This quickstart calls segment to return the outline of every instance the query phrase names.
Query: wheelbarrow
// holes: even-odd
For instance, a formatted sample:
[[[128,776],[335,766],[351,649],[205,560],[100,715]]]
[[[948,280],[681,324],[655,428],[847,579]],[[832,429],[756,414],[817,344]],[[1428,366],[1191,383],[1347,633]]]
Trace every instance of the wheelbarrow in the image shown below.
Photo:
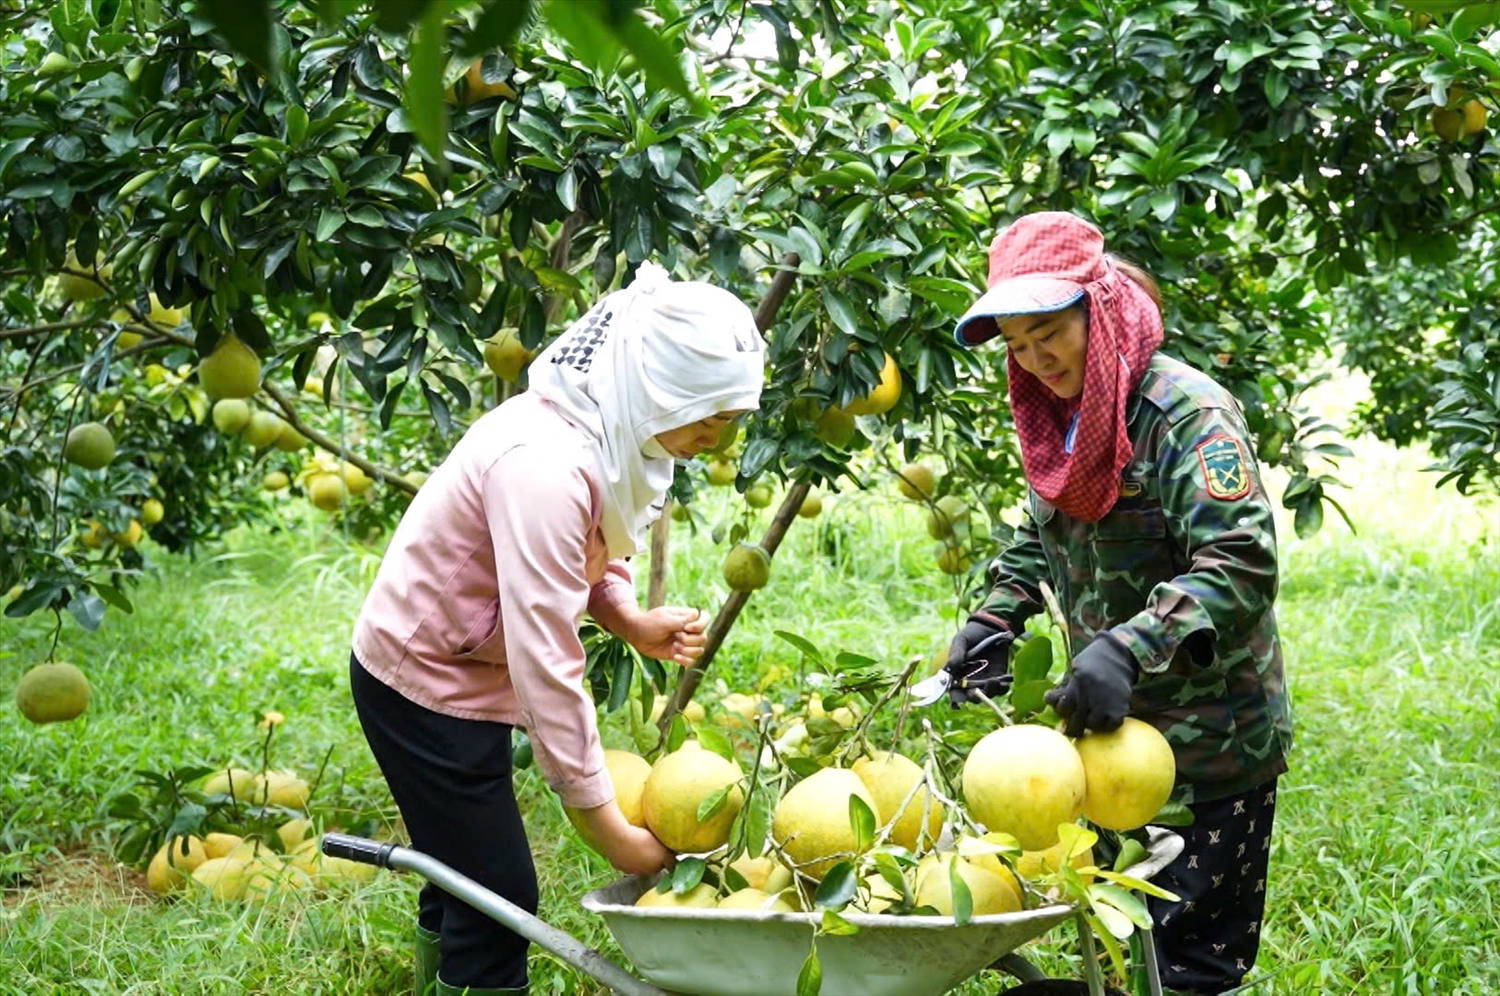
[[[570,935],[550,925],[426,854],[402,846],[331,832],[320,839],[323,854],[417,874],[622,996],[791,996],[822,914],[749,910],[684,910],[633,905],[656,882],[656,878],[629,876],[582,896],[582,906],[602,918],[644,981]],[[825,996],[907,996],[943,993],[987,967],[1006,971],[1021,982],[1044,987],[1049,979],[1015,951],[1077,913],[1071,904],[1053,904],[1028,911],[974,917],[960,927],[950,917],[869,915],[850,911],[840,915],[860,929],[854,934],[821,936],[816,940]],[[1153,826],[1148,856],[1126,873],[1147,881],[1175,859],[1184,846],[1180,836]],[[1151,996],[1161,995],[1153,943],[1147,935],[1141,944],[1145,975]]]

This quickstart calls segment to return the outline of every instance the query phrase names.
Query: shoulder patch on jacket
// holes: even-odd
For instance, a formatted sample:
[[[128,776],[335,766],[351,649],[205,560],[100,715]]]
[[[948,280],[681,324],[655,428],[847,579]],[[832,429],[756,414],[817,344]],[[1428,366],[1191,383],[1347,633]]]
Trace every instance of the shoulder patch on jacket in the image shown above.
[[[1251,492],[1251,480],[1243,450],[1238,440],[1226,434],[1215,434],[1200,442],[1195,448],[1204,475],[1206,490],[1211,497],[1221,500],[1232,500],[1244,497]]]

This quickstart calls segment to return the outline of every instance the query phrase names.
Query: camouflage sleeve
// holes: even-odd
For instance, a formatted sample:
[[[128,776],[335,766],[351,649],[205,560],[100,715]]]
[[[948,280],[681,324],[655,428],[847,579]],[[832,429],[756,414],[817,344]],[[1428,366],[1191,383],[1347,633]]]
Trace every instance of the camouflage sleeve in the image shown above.
[[[1144,672],[1164,671],[1186,640],[1196,662],[1204,666],[1247,639],[1274,601],[1279,582],[1272,508],[1261,483],[1246,428],[1235,412],[1212,408],[1197,411],[1165,431],[1157,455],[1160,495],[1170,539],[1190,566],[1186,572],[1154,587],[1143,610],[1110,632],[1130,648]]]
[[[1016,529],[1012,542],[990,566],[992,589],[976,614],[990,617],[1002,623],[1014,634],[1021,633],[1026,619],[1044,609],[1039,583],[1047,577],[1048,570],[1043,549],[1036,526],[1028,513],[1022,525]]]

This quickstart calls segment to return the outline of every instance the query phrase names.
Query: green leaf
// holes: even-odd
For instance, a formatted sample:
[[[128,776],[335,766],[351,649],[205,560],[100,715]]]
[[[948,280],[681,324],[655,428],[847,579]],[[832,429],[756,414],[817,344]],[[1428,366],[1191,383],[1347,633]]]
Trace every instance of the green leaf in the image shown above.
[[[687,857],[678,862],[674,868],[671,877],[671,887],[672,891],[679,894],[686,893],[701,883],[706,869],[706,864],[703,859],[695,857]]]
[[[668,751],[677,751],[687,739],[688,729],[685,719],[680,712],[673,716],[668,730],[667,745]]]
[[[1051,639],[1044,634],[1039,634],[1027,640],[1016,649],[1011,662],[1011,671],[1017,684],[1046,678],[1052,669],[1053,657],[1053,649]]]
[[[804,638],[789,632],[777,630],[774,635],[795,647],[821,669],[826,670],[827,662],[820,651],[814,645]]]
[[[634,12],[623,14],[619,21],[610,26],[623,47],[632,54],[645,73],[648,84],[669,89],[691,100],[694,96],[683,70],[677,50],[662,39]],[[619,10],[622,5],[614,4],[612,9]]]
[[[422,15],[409,52],[408,75],[402,99],[402,106],[415,132],[432,159],[440,163],[444,162],[443,150],[447,126],[447,108],[443,92],[444,45],[446,39],[444,22],[446,6],[435,2]]]
[[[276,65],[273,53],[271,0],[201,0],[197,8],[214,26],[234,51],[251,61],[270,77],[276,74]]]
[[[725,734],[715,727],[704,724],[694,726],[694,732],[697,740],[702,747],[728,760],[735,760],[733,746]]]
[[[820,932],[827,935],[840,936],[849,936],[859,933],[860,927],[848,921],[831,909],[825,909],[822,916]]]
[[[1191,809],[1182,803],[1174,802],[1168,802],[1162,806],[1149,822],[1153,825],[1164,826],[1191,826],[1194,822],[1194,817]]]
[[[490,0],[461,47],[460,54],[466,56],[477,55],[506,45],[517,35],[530,17],[532,0]]]
[[[433,0],[376,0],[371,5],[376,13],[376,24],[381,30],[392,33],[401,33],[426,12],[430,16],[429,6],[440,9],[446,4],[433,2]]]
[[[859,333],[859,324],[852,303],[845,295],[831,287],[825,287],[823,294],[823,300],[831,318],[840,329],[848,335],[857,337]]]
[[[960,926],[968,923],[972,915],[972,898],[969,888],[962,878],[960,872],[960,864],[961,858],[955,857],[949,862],[948,871],[953,903],[954,917],[955,924]]]
[[[133,613],[133,605],[127,596],[117,587],[95,581],[91,583],[94,589],[104,601],[128,614]]]
[[[815,943],[811,948],[799,972],[796,991],[797,996],[818,996],[821,992],[822,972],[816,949]]]
[[[1311,538],[1321,529],[1324,515],[1320,497],[1310,496],[1307,500],[1298,505],[1294,518],[1294,528],[1298,537],[1305,540]]]
[[[855,838],[855,852],[864,852],[873,842],[878,820],[867,802],[857,794],[850,794],[848,802],[849,822]]]
[[[97,630],[106,613],[105,601],[91,591],[75,591],[67,606],[70,612],[85,629],[91,631]]]
[[[814,896],[814,904],[821,908],[835,909],[844,907],[854,896],[858,882],[854,862],[842,860],[832,866],[824,876]]]

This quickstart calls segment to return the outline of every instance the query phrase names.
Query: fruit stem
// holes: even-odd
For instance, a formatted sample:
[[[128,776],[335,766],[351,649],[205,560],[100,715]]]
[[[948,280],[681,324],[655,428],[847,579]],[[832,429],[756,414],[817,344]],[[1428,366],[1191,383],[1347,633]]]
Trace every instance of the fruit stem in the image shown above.
[[[848,759],[852,748],[857,748],[865,742],[865,732],[879,710],[899,695],[903,695],[906,702],[910,699],[908,681],[916,668],[924,659],[920,656],[914,656],[894,682],[866,712],[854,728],[853,735],[846,740],[835,759],[837,765],[842,766]]]
[[[1104,983],[1100,969],[1092,930],[1084,914],[1081,911],[1074,915],[1083,952],[1084,969],[1090,996],[1105,996]]]
[[[1003,726],[1009,726],[1014,725],[1010,715],[1005,711],[982,691],[976,688],[969,691],[976,696],[997,715]]]

